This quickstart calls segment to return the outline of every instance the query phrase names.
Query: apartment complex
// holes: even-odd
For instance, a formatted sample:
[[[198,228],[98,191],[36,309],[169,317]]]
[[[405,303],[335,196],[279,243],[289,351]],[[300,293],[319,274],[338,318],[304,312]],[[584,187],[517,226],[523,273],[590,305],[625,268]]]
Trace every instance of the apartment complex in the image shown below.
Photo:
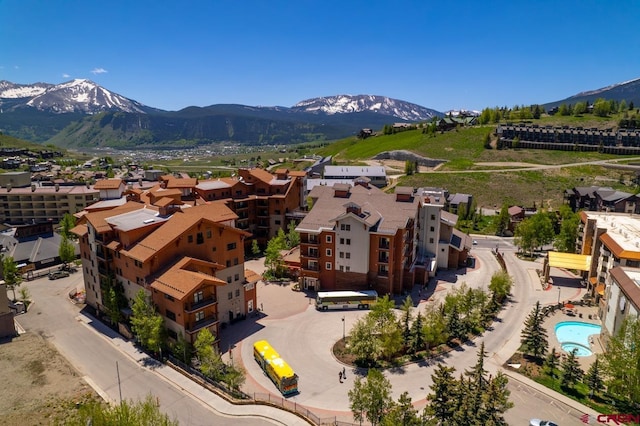
[[[286,229],[290,222],[297,223],[306,213],[305,185],[306,173],[301,171],[291,171],[285,168],[276,170],[273,174],[262,169],[254,168],[243,168],[238,170],[238,175],[230,178],[222,178],[197,182],[194,189],[199,198],[205,202],[222,201],[238,216],[236,223],[237,228],[251,233],[261,247],[266,247],[267,242],[276,235],[279,229]],[[245,239],[245,246],[247,250],[251,243],[251,239]]]
[[[565,202],[568,203],[574,212],[581,210],[625,213],[634,214],[640,214],[640,198],[638,195],[616,190],[608,187],[587,186],[589,187],[575,187],[569,190],[565,190],[564,195]]]
[[[355,179],[354,184],[335,184],[331,186],[316,186],[309,192],[313,207],[296,229],[300,234],[300,282],[304,288],[318,290],[373,289],[382,294],[400,294],[404,291],[410,291],[414,284],[425,284],[429,277],[434,275],[438,266],[450,266],[450,243],[454,235],[450,227],[452,221],[455,226],[456,216],[442,211],[443,204],[433,202],[411,188],[397,187],[395,194],[387,194],[371,184],[369,179]],[[458,244],[465,252],[463,237]],[[457,260],[461,257],[451,255],[451,259]],[[448,223],[442,224],[443,217]]]
[[[640,268],[640,216],[631,215],[622,213],[594,212],[581,211],[580,215],[581,221],[578,231],[577,253],[591,256],[591,263],[590,268],[585,277],[588,283],[589,288],[595,296],[598,303],[600,318],[606,318],[608,312],[615,308],[613,304],[617,302],[609,297],[617,294],[612,289],[612,280],[611,271],[616,267],[633,268]]]
[[[604,297],[608,301],[606,312],[603,312],[602,320],[604,328],[609,335],[614,335],[618,333],[625,319],[637,318],[640,313],[640,268],[631,268],[618,266],[611,269],[608,280]]]
[[[3,184],[0,190],[0,223],[19,224],[48,221],[59,222],[66,213],[75,213],[81,211],[86,207],[99,199],[99,190],[95,189],[89,185],[63,185],[57,184],[50,186],[44,186],[30,182],[30,173],[26,172],[3,173]]]
[[[243,318],[254,310],[256,305],[256,283],[260,277],[253,272],[244,269],[244,241],[250,234],[236,228],[237,215],[221,202],[192,206],[182,206],[179,201],[168,197],[158,199],[155,205],[131,201],[108,210],[90,212],[81,217],[79,223],[73,230],[80,238],[81,255],[85,284],[87,304],[93,307],[100,315],[108,312],[106,294],[111,286],[122,294],[130,306],[139,290],[143,289],[150,297],[163,317],[169,336],[174,339],[181,334],[188,342],[193,342],[197,333],[207,327],[215,336],[219,336],[220,325]],[[125,307],[123,313],[130,313]]]

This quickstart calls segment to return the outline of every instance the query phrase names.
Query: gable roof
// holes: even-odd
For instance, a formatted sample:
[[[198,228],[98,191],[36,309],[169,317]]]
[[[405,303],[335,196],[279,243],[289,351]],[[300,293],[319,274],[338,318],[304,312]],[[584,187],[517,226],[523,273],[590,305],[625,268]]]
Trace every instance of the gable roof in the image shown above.
[[[191,261],[197,260],[190,257],[183,257],[168,270],[153,281],[151,287],[178,300],[182,300],[204,285],[226,285],[226,282],[212,275],[201,272],[185,269]]]
[[[122,179],[116,178],[108,178],[110,179],[105,179],[99,180],[93,185],[94,189],[104,190],[119,189],[121,185],[125,185]]]

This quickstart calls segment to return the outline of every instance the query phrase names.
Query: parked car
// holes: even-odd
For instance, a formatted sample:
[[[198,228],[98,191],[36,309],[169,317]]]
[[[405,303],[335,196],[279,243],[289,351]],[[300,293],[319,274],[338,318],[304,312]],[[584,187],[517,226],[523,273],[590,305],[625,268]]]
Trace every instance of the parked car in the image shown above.
[[[535,419],[531,419],[529,425],[532,426],[558,426],[556,423],[548,420],[544,420],[533,418]]]
[[[70,276],[69,272],[61,270],[56,271],[50,272],[49,272],[48,276],[49,280],[53,280]]]
[[[472,243],[472,245],[478,245],[478,244],[477,240],[473,240]]]

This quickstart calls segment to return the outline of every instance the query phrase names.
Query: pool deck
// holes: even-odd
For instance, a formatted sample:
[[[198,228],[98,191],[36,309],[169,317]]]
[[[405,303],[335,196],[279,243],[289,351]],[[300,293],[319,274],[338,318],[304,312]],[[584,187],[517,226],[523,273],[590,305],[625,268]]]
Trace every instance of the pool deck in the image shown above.
[[[582,322],[602,326],[601,320],[597,316],[597,307],[578,306],[573,310],[577,312],[574,316],[565,313],[561,310],[557,310],[553,313],[549,314],[544,323],[547,333],[549,346],[548,351],[555,347],[557,353],[561,354],[561,357],[566,356],[566,352],[561,349],[561,344],[556,337],[555,330],[555,326],[559,323],[569,321]],[[601,339],[600,335],[592,335],[591,340],[590,349],[593,354],[589,356],[581,357],[577,357],[582,369],[586,372],[589,367],[596,360],[596,355],[604,352],[604,348]]]

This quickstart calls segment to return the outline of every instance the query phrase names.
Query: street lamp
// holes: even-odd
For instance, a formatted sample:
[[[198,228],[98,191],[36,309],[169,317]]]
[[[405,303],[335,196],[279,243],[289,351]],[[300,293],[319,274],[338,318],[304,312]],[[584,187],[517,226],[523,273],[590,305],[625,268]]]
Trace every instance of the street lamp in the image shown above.
[[[345,318],[344,314],[342,318],[343,330],[343,343],[345,340]]]
[[[558,305],[560,305],[561,289],[562,288],[558,287]]]

